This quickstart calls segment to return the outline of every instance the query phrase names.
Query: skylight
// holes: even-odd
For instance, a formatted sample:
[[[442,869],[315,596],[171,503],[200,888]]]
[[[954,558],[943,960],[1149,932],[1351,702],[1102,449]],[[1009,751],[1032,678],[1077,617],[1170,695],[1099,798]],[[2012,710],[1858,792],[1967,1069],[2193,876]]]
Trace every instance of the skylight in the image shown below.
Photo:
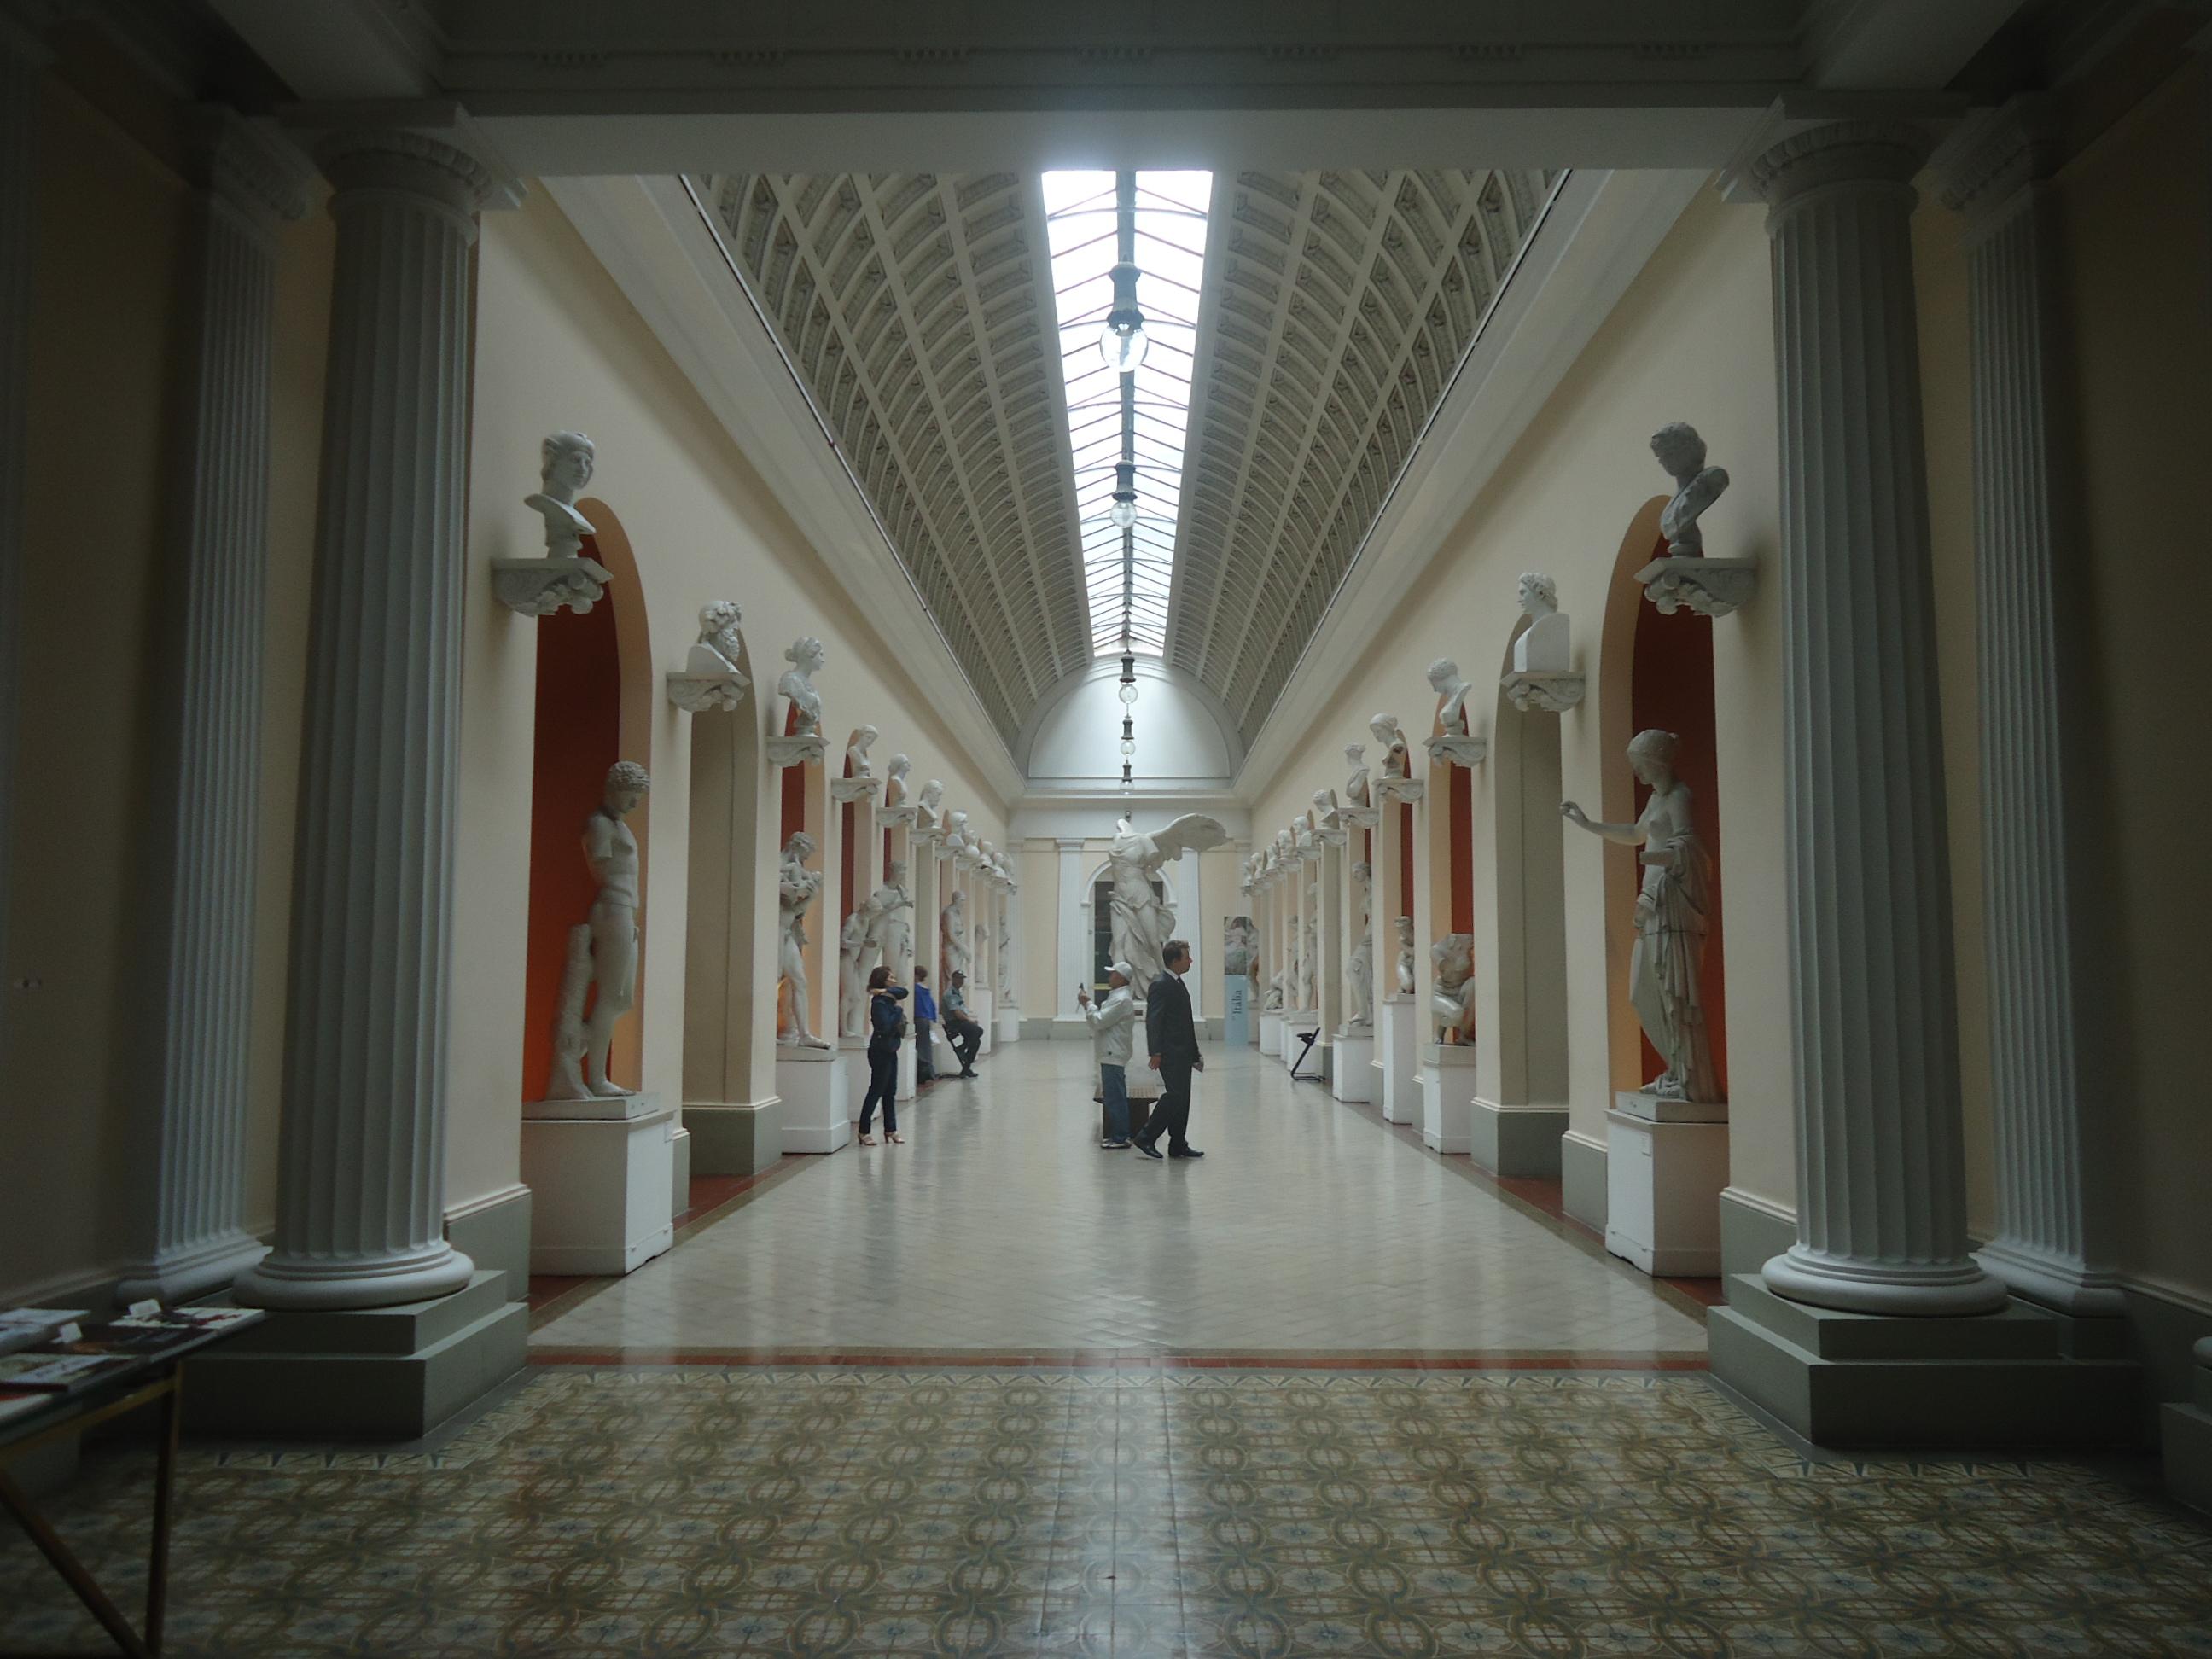
[[[1159,654],[1164,647],[1212,175],[1205,172],[1136,172],[1133,262],[1141,272],[1136,288],[1150,348],[1127,381],[1103,359],[1098,338],[1113,304],[1119,223],[1117,176],[1114,172],[1054,172],[1042,176],[1094,655],[1120,655],[1126,629],[1131,650]],[[1125,531],[1111,520],[1116,465],[1124,459],[1125,428],[1136,496],[1134,523]]]

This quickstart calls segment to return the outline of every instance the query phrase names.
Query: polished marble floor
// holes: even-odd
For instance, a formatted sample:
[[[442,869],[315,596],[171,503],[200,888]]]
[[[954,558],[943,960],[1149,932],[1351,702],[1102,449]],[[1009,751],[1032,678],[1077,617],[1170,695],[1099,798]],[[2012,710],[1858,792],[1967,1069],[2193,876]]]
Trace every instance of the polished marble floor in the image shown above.
[[[1229,1354],[1241,1356],[1429,1354],[1492,1359],[1651,1364],[1702,1363],[1705,1345],[1701,1307],[1610,1256],[1589,1236],[1475,1177],[1465,1158],[1442,1159],[1254,1052],[1212,1049],[1198,1085],[1190,1134],[1204,1159],[1156,1162],[1099,1149],[1088,1043],[1029,1042],[988,1057],[976,1080],[941,1082],[902,1114],[908,1143],[796,1160],[628,1279],[580,1287],[544,1308],[532,1340],[543,1358],[708,1357],[722,1353]]]
[[[2068,1462],[1824,1461],[1799,1457],[1692,1372],[744,1367],[534,1367],[524,1389],[432,1452],[186,1452],[179,1482],[169,1654],[190,1659],[486,1659],[486,1656],[932,1655],[1239,1656],[1686,1655],[2204,1655],[2212,1652],[2212,1530],[2148,1490],[2148,1472]],[[109,1448],[54,1505],[62,1527],[118,1592],[141,1583],[149,1455]],[[0,1528],[0,1649],[98,1650],[97,1632],[20,1537]]]

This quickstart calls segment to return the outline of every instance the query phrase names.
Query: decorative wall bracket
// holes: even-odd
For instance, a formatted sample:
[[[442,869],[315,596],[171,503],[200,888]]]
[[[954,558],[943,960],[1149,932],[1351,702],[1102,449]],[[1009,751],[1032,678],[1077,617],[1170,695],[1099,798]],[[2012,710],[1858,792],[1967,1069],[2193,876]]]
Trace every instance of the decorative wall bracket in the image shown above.
[[[1582,702],[1586,690],[1586,676],[1574,672],[1512,671],[1501,677],[1501,684],[1512,705],[1522,712],[1561,713]]]
[[[1465,768],[1481,764],[1487,758],[1487,741],[1486,738],[1467,735],[1441,734],[1429,738],[1425,746],[1432,760]]]
[[[492,560],[492,577],[495,597],[510,610],[525,616],[544,617],[565,608],[580,615],[588,611],[602,596],[612,574],[597,562],[584,556],[562,557],[544,556]]]
[[[1380,809],[1371,807],[1345,807],[1340,809],[1340,814],[1342,823],[1348,829],[1372,829],[1380,823]]]
[[[1347,844],[1349,833],[1343,828],[1326,828],[1316,832],[1320,841],[1325,846],[1342,848]]]
[[[750,680],[738,672],[698,672],[672,671],[665,675],[666,691],[672,704],[695,714],[714,712],[734,712],[742,705],[750,688]]]
[[[1375,780],[1371,785],[1373,795],[1381,799],[1395,799],[1407,803],[1417,802],[1424,798],[1426,787],[1422,781],[1410,778],[1385,776]]]
[[[1635,579],[1644,586],[1646,596],[1662,614],[1672,614],[1679,606],[1686,606],[1698,614],[1716,617],[1730,614],[1749,600],[1756,588],[1758,562],[1754,559],[1717,559],[1682,556],[1662,556],[1638,571]]]
[[[815,763],[822,760],[826,751],[826,742],[818,732],[769,737],[766,744],[768,755],[772,763],[781,766]]]
[[[832,798],[840,802],[851,803],[878,796],[882,787],[882,780],[870,777],[848,777],[830,780],[829,787]]]
[[[911,805],[882,808],[879,814],[881,822],[886,825],[915,825],[918,817],[918,809]]]

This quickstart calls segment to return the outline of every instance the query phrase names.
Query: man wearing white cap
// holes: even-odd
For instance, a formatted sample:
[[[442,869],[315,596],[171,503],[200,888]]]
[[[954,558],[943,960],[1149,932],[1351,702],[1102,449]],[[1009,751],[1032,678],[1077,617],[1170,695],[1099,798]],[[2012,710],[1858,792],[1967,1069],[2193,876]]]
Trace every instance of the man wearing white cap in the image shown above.
[[[1129,988],[1135,973],[1128,963],[1116,962],[1109,967],[1105,1000],[1094,1008],[1087,990],[1079,989],[1078,1000],[1094,1039],[1094,1054],[1100,1073],[1101,1095],[1105,1111],[1105,1133],[1101,1143],[1103,1149],[1127,1149],[1129,1146],[1129,1107],[1126,1085],[1126,1066],[1131,1056],[1134,1006]]]

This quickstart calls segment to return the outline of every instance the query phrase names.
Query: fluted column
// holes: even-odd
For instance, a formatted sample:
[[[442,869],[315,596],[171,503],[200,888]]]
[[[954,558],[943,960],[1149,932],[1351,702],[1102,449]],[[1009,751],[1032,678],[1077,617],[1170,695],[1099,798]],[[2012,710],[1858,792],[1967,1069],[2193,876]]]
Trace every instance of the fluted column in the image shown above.
[[[2096,1026],[2076,965],[2094,902],[2068,791],[2081,787],[2084,748],[2076,718],[2084,681],[2078,651],[2080,605],[2068,595],[2068,572],[2081,557],[2068,507],[2073,460],[2065,410],[2057,211],[2045,180],[2054,157],[2037,103],[2019,99],[1964,130],[1940,157],[1946,203],[1967,216],[1983,860],[1998,1233],[1978,1256],[2018,1292],[2073,1314],[2119,1315],[2124,1305],[2118,1286],[2094,1264],[2100,1208],[2094,1200],[2091,1174],[2101,1162],[2088,1142],[2083,1102],[2090,1064],[2082,1045]]]
[[[271,1255],[239,1281],[241,1298],[269,1306],[358,1309],[433,1297],[463,1287],[473,1266],[443,1237],[444,1140],[470,328],[468,261],[477,213],[501,188],[493,173],[448,136],[382,127],[333,131],[317,145],[337,224],[293,913],[293,978],[283,1102],[277,1241]]]
[[[196,111],[191,125],[199,187],[194,208],[191,354],[180,430],[179,539],[170,567],[176,674],[168,696],[173,815],[161,973],[162,1002],[143,1207],[143,1250],[118,1286],[122,1300],[152,1295],[172,1300],[225,1283],[260,1258],[264,1247],[243,1225],[244,1174],[257,894],[263,650],[269,483],[270,351],[278,225],[307,209],[304,158],[226,109]]]
[[[1823,1306],[1886,1314],[1964,1314],[2001,1307],[2006,1292],[1967,1254],[1942,762],[1910,223],[1928,137],[1906,121],[1844,119],[1792,131],[1752,157],[1746,180],[1770,206],[1781,471],[1787,863],[1799,1195],[1797,1243],[1765,1265],[1765,1282],[1781,1295]]]

